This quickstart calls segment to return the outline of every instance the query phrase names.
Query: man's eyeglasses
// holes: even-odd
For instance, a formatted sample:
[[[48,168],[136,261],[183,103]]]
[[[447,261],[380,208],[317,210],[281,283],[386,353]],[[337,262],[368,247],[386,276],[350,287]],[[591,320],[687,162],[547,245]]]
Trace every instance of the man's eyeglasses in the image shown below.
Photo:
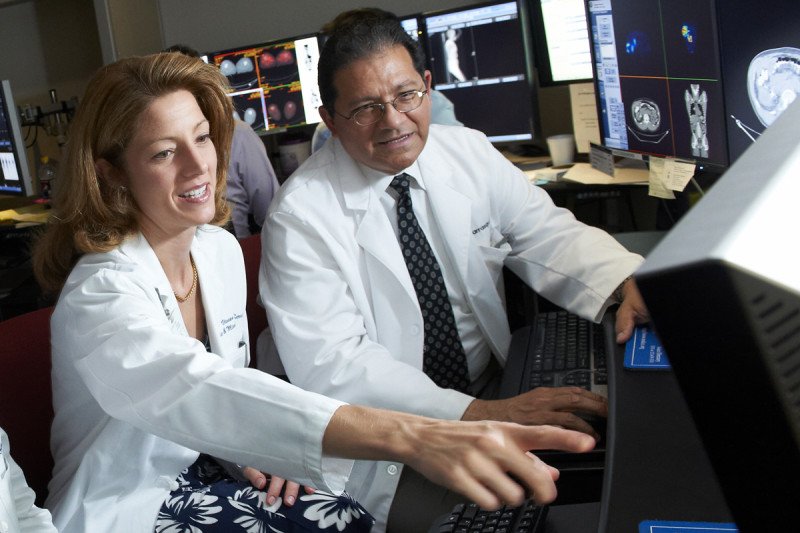
[[[428,92],[428,90],[415,90],[404,92],[400,94],[393,100],[388,102],[367,104],[358,108],[351,112],[350,117],[334,111],[339,115],[348,120],[352,119],[355,123],[361,126],[367,126],[378,122],[383,116],[386,110],[387,105],[392,105],[399,113],[406,113],[417,109],[422,103],[424,97]]]

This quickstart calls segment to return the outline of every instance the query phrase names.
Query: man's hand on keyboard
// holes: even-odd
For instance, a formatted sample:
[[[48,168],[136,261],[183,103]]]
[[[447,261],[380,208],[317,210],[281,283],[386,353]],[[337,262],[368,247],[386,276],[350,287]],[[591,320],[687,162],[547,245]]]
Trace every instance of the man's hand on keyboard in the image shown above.
[[[599,436],[593,427],[577,413],[606,417],[608,413],[608,406],[606,398],[579,387],[538,387],[532,390],[511,398],[500,400],[475,400],[470,404],[462,417],[462,420],[493,420],[508,421],[526,425],[538,425],[547,424],[580,431],[598,438]]]
[[[626,342],[632,335],[635,325],[647,323],[650,319],[648,310],[638,289],[634,280],[632,278],[626,281],[622,289],[623,299],[617,311],[615,327],[617,343],[621,344]]]

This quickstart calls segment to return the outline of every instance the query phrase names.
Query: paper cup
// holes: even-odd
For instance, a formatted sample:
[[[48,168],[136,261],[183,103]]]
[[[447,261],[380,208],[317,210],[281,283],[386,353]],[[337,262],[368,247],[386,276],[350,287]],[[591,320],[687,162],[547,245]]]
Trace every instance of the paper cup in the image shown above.
[[[552,162],[553,167],[571,164],[574,162],[575,143],[573,134],[561,134],[547,137],[547,142],[548,148]]]

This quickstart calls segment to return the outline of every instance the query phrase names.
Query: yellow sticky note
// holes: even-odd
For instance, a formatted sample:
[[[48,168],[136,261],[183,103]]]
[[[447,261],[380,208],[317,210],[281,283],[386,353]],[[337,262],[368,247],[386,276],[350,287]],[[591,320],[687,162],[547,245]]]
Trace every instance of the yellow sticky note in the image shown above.
[[[683,191],[688,183],[694,175],[695,171],[695,164],[681,161],[674,159],[667,159],[665,163],[665,177],[664,182],[667,188],[673,191]]]
[[[666,176],[665,159],[651,156],[649,159],[649,195],[659,198],[668,199],[675,199],[674,193],[667,186],[665,182]]]

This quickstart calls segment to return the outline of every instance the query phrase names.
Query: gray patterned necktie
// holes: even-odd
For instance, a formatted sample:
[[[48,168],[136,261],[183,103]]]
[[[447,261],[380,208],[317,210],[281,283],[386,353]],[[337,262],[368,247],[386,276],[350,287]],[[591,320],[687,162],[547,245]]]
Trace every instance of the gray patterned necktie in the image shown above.
[[[409,176],[405,173],[394,177],[390,186],[399,194],[397,210],[400,246],[414,287],[423,317],[425,333],[424,337],[423,370],[438,386],[466,392],[469,382],[466,358],[455,322],[454,316],[440,267],[434,255],[429,243],[414,214],[409,189]]]

